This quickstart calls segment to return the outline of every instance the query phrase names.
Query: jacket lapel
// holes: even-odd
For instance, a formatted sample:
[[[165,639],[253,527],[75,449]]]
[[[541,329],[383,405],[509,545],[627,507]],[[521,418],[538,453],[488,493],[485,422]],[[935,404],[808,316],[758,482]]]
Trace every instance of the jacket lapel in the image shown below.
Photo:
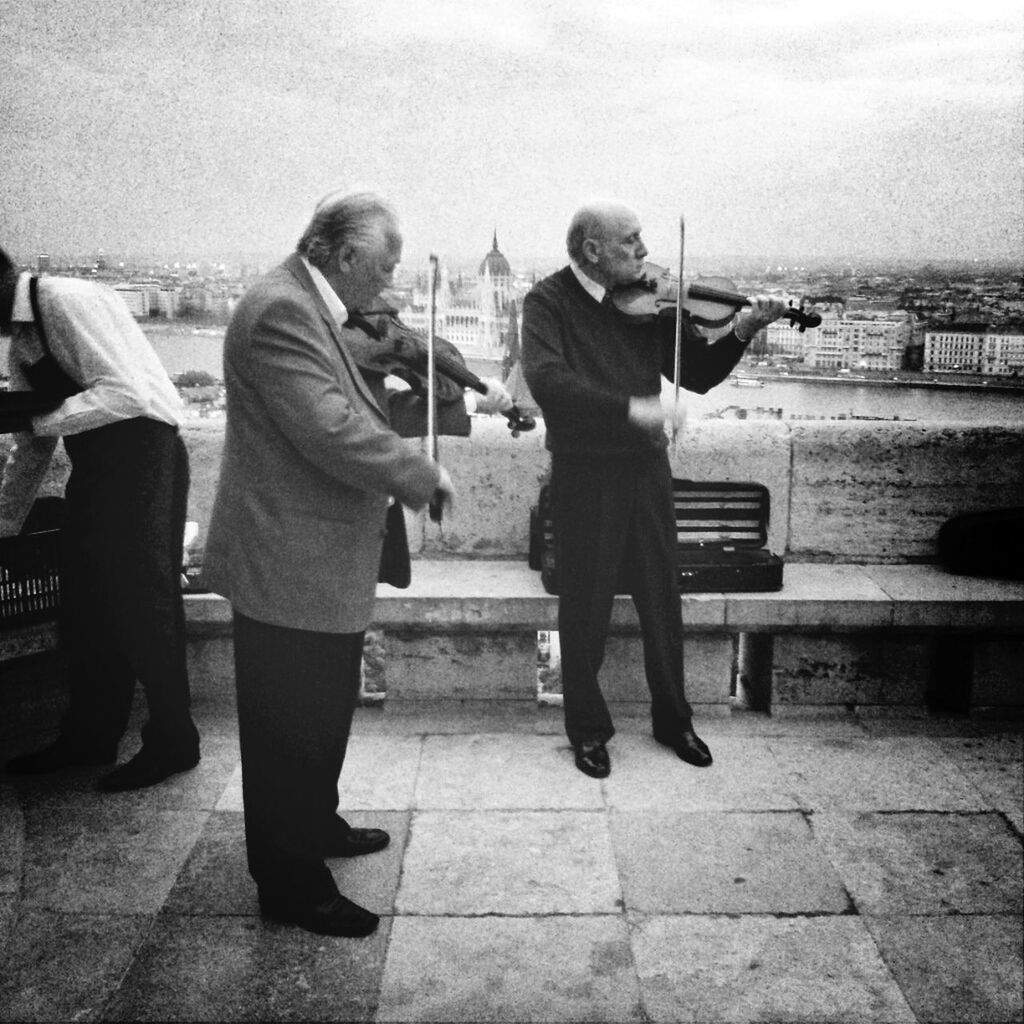
[[[315,305],[329,332],[337,350],[359,393],[386,421],[387,417],[379,405],[339,334],[338,328],[299,254],[294,252],[284,262],[284,267],[295,276]]]

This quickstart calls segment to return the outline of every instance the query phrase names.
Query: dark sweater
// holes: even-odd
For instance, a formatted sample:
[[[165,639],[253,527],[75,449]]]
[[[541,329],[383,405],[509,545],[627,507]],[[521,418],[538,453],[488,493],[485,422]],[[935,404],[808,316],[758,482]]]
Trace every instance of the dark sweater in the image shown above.
[[[627,421],[630,396],[660,396],[663,376],[674,380],[674,313],[655,322],[640,323],[593,299],[567,266],[539,282],[525,297],[523,307],[523,368],[526,381],[545,418],[547,448],[557,453],[602,456],[627,456],[664,448],[668,444],[664,430],[647,431]],[[711,344],[684,320],[681,386],[701,395],[726,378],[747,347],[732,332]]]

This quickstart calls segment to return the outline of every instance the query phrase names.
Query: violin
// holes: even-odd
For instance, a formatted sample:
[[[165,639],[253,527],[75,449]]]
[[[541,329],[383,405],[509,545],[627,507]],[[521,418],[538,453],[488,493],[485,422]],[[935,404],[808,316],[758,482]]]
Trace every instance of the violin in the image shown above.
[[[366,338],[350,344],[356,363],[362,370],[383,375],[393,375],[409,384],[417,394],[425,395],[427,391],[427,339],[419,332],[403,323],[392,308],[349,315],[349,324],[362,329]],[[463,389],[469,388],[485,396],[488,392],[487,386],[467,368],[457,348],[445,339],[435,336],[434,367],[434,383],[439,403],[445,404],[462,398]],[[503,413],[513,437],[535,428],[537,422],[514,405]]]
[[[646,263],[643,277],[636,282],[615,288],[611,293],[612,303],[621,313],[640,322],[651,322],[663,313],[674,315],[679,304],[679,281],[668,270],[652,263]],[[695,325],[711,328],[726,326],[741,308],[750,304],[750,298],[736,292],[734,284],[726,278],[710,277],[683,284],[682,295],[682,307]],[[808,327],[818,327],[822,321],[820,315],[790,306],[783,315],[803,333]]]

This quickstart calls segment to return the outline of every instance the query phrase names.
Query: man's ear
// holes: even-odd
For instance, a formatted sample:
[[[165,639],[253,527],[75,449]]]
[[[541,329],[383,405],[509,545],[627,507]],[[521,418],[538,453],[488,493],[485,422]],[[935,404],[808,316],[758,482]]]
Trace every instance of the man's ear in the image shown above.
[[[585,262],[594,264],[596,265],[599,261],[600,248],[598,243],[595,239],[587,238],[583,241],[581,249],[582,254]]]
[[[347,273],[351,271],[356,250],[354,246],[346,245],[339,250],[336,258],[338,270],[342,273]]]

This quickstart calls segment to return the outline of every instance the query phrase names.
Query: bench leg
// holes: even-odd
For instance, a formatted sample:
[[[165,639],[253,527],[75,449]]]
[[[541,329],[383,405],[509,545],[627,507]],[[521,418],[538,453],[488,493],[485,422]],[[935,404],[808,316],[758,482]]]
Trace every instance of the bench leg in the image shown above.
[[[772,691],[773,640],[772,634],[754,633],[740,633],[737,640],[734,706],[742,710],[768,713],[771,709]]]
[[[970,714],[972,699],[972,686],[974,671],[974,638],[969,636],[951,635],[937,637],[932,641],[926,698],[927,708],[935,713]]]

